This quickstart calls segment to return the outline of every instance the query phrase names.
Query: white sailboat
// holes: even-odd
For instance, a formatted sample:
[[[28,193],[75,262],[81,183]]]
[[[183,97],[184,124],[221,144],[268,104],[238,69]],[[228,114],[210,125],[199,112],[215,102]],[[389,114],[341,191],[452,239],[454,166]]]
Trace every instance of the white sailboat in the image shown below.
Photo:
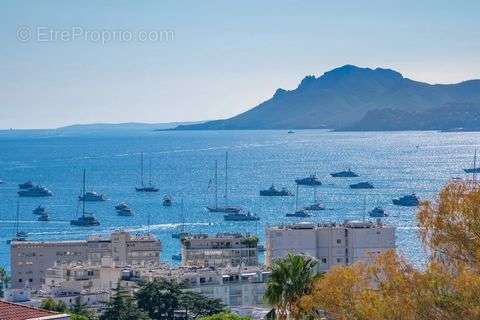
[[[228,151],[225,154],[225,189],[224,193],[225,205],[220,207],[218,204],[218,164],[215,160],[215,173],[214,177],[215,197],[215,202],[214,206],[208,206],[206,207],[209,212],[228,213],[236,213],[240,212],[243,208],[236,206],[232,206],[228,204]]]

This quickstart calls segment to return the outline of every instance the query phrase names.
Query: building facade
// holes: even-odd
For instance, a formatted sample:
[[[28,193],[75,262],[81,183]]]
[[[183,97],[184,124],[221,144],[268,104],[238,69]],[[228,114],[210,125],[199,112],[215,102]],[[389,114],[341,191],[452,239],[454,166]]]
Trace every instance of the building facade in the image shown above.
[[[158,264],[161,251],[161,242],[151,235],[139,236],[134,236],[124,231],[116,231],[106,238],[97,236],[91,237],[86,240],[70,241],[11,241],[11,266],[12,278],[11,282],[13,288],[29,288],[33,290],[39,290],[45,283],[45,274],[48,269],[61,264],[81,263],[93,265],[101,263],[102,259],[111,259],[116,266]]]
[[[388,250],[395,249],[395,228],[381,224],[379,220],[375,223],[368,221],[346,221],[342,224],[329,223],[325,224],[302,223],[283,226],[266,227],[266,250],[265,261],[267,266],[271,265],[274,260],[281,258],[289,253],[310,255],[318,260],[316,272],[326,272],[335,265],[348,265],[360,260],[367,260]]]
[[[267,280],[270,272],[260,266],[253,266],[251,267],[228,267],[224,268],[204,267],[189,267],[148,269],[132,268],[130,271],[124,270],[123,280],[138,281],[136,280],[150,281],[157,279],[173,280],[183,284],[186,290],[197,292],[207,297],[214,299],[219,299],[226,305],[230,307],[248,306],[252,307],[264,305],[263,297],[265,292]]]
[[[258,239],[256,236],[228,233],[221,233],[213,236],[205,234],[194,234],[186,236],[182,238],[182,248],[181,252],[182,258],[182,266],[191,267],[216,267],[239,266],[258,266]]]

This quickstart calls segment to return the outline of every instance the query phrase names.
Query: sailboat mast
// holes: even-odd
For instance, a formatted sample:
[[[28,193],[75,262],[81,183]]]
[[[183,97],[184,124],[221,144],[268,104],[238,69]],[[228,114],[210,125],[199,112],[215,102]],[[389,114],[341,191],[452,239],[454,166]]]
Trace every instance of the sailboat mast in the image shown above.
[[[181,202],[181,218],[182,222],[181,227],[181,233],[184,233],[185,225],[184,208],[184,201],[182,197]]]
[[[85,202],[86,184],[86,171],[84,168],[83,173],[83,180],[82,197],[82,216],[86,215],[85,214]]]
[[[16,218],[16,236],[18,235],[19,231],[19,214],[20,216],[19,211],[20,211],[19,208],[19,199],[17,199],[17,203]]]
[[[219,161],[215,160],[215,172],[214,176],[215,190],[215,207],[217,210],[218,206],[218,162]]]
[[[152,184],[151,167],[151,158],[149,158],[149,186],[153,185]]]
[[[298,209],[298,198],[299,190],[299,186],[297,183],[296,187],[295,202],[295,211],[299,210]]]
[[[225,199],[225,204],[227,207],[228,203],[228,150],[225,154],[225,191],[224,195]]]
[[[366,196],[365,194],[363,201],[363,222],[365,222],[366,212]]]
[[[473,174],[473,182],[475,188],[476,185],[476,161],[477,155],[477,151],[475,148],[474,158],[473,169],[474,167]]]
[[[141,156],[141,186],[144,187],[144,155],[142,151]]]

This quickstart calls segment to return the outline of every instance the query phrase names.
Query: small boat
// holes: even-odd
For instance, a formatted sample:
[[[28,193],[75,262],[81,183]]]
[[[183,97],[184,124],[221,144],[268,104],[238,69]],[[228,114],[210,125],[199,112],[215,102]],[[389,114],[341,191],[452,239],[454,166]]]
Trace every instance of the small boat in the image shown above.
[[[325,210],[325,208],[321,203],[317,202],[316,202],[312,204],[304,207],[304,210],[309,211],[318,211]]]
[[[286,217],[295,217],[304,218],[311,217],[311,215],[304,210],[298,210],[293,213],[288,213],[287,212]]]
[[[40,215],[37,220],[40,221],[46,222],[51,220],[50,219],[48,214],[49,213],[45,211],[44,213],[40,214]]]
[[[376,218],[384,217],[388,217],[388,215],[383,208],[377,207],[376,207],[370,211],[369,214],[370,217],[378,217]]]
[[[173,198],[171,196],[167,195],[166,194],[163,198],[163,200],[162,204],[164,207],[168,207],[172,206],[173,200]]]
[[[26,241],[28,237],[28,234],[26,232],[20,231],[16,233],[14,238],[10,240],[7,240],[7,244],[9,244],[13,241]]]
[[[273,184],[272,184],[270,188],[265,190],[261,190],[260,192],[260,196],[293,196],[293,194],[285,188],[280,189],[282,190],[277,190]]]
[[[184,203],[182,198],[181,203],[181,224],[176,228],[176,232],[172,233],[171,236],[172,238],[177,239],[182,239],[187,236],[189,235],[189,233],[185,231],[185,222],[184,207]]]
[[[226,152],[225,155],[225,194],[224,193],[225,205],[220,207],[218,204],[218,162],[215,160],[214,180],[214,206],[207,206],[206,208],[209,212],[218,213],[238,213],[243,210],[242,207],[236,206],[228,205],[228,152]],[[210,182],[209,185],[210,187]]]
[[[147,186],[145,187],[135,188],[137,192],[158,192],[159,190],[158,188],[151,186]]]
[[[374,189],[374,185],[369,182],[359,182],[361,183],[351,184],[350,187],[352,189]]]
[[[412,195],[406,195],[401,197],[397,199],[393,199],[392,202],[394,205],[403,206],[418,206],[420,202],[418,198],[415,193],[410,194]]]
[[[297,185],[314,186],[319,186],[322,184],[320,180],[316,177],[317,176],[313,174],[308,177],[305,178],[295,179],[295,181]]]
[[[182,259],[182,255],[180,254],[173,254],[175,255],[171,255],[173,256],[171,257],[173,261],[181,261]]]
[[[34,187],[34,185],[32,181],[28,181],[24,183],[18,185],[19,187],[19,189],[29,189]]]
[[[294,131],[290,130],[286,133],[291,134],[296,133]]]
[[[480,173],[480,167],[477,167],[476,161],[477,155],[477,151],[475,150],[473,162],[473,168],[470,168],[464,169],[465,174],[466,173]]]
[[[95,226],[99,226],[100,224],[98,220],[93,216],[93,213],[91,213],[83,212],[82,216],[81,216],[75,220],[71,220],[70,223],[71,225],[78,226],[86,227]]]
[[[142,151],[141,156],[141,186],[134,189],[138,192],[144,192],[148,193],[157,192],[160,190],[154,186],[153,186],[152,182],[151,173],[151,160],[149,160],[149,181],[148,185],[144,185],[144,155]]]
[[[123,202],[119,204],[114,207],[116,211],[117,210],[129,209],[129,206],[125,203]]]
[[[88,227],[100,225],[99,221],[94,217],[93,213],[89,213],[85,211],[85,206],[87,201],[82,201],[82,215],[76,219],[70,221],[70,224],[74,226]],[[86,192],[85,190],[86,186],[86,172],[84,168],[83,173],[83,186],[82,195],[85,196]]]
[[[23,189],[17,192],[20,197],[48,197],[54,195],[51,191],[44,187],[39,185],[28,189]]]
[[[241,211],[243,212],[234,213],[230,213],[224,216],[224,220],[227,221],[257,221],[261,219],[256,215],[248,211]]]
[[[329,174],[333,177],[342,177],[347,178],[354,177],[358,177],[358,174],[357,174],[349,169],[345,171],[342,171],[334,173]]]
[[[117,214],[120,216],[133,216],[134,214],[133,210],[130,208],[122,208],[124,209],[117,210]]]
[[[15,225],[16,231],[15,235],[12,240],[7,240],[7,244],[9,244],[13,241],[26,241],[28,236],[28,235],[26,232],[22,231],[19,229],[20,213],[20,204],[18,200],[17,199],[16,217],[16,221]]]
[[[213,207],[207,206],[206,208],[209,212],[222,213],[237,213],[243,210],[241,209],[243,208],[236,206],[223,206]]]
[[[85,194],[81,195],[78,197],[79,201],[96,202],[108,201],[107,200],[107,198],[102,194],[95,192],[86,192]]]
[[[33,214],[37,215],[41,215],[45,213],[46,212],[46,208],[40,205],[38,206],[34,209],[32,211]]]

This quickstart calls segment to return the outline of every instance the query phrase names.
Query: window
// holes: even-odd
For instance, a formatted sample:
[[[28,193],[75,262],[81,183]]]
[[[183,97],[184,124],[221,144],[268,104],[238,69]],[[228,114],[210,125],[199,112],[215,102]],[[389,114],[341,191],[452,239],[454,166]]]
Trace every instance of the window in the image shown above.
[[[337,263],[341,263],[342,261],[342,259],[341,258],[337,258],[336,261]]]
[[[341,244],[341,239],[337,239],[337,244]]]
[[[326,258],[322,258],[322,263],[327,263],[327,259]]]
[[[20,277],[20,279],[18,279],[18,282],[21,283],[23,281]]]
[[[30,277],[29,282],[32,283],[33,281],[32,277],[31,279]]]

